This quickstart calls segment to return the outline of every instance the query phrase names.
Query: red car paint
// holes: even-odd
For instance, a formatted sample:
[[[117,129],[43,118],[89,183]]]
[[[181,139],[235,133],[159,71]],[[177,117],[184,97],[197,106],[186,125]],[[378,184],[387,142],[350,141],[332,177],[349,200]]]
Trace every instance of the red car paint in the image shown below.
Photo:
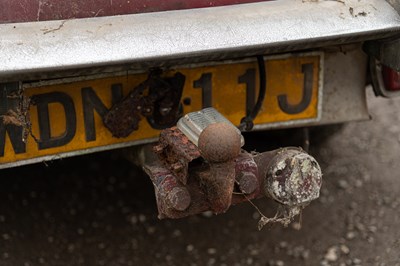
[[[36,21],[59,20],[77,18],[83,18],[107,16],[141,13],[185,9],[208,7],[229,5],[256,2],[269,1],[271,0],[163,0],[72,0],[68,1],[62,0],[0,0],[0,23],[25,22]]]

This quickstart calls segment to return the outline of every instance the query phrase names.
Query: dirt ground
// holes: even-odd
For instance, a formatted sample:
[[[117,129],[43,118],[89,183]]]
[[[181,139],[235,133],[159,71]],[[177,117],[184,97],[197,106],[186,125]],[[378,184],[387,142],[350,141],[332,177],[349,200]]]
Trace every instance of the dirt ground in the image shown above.
[[[286,229],[279,225],[258,232],[257,227],[259,215],[253,207],[247,203],[231,208],[226,214],[217,216],[200,215],[180,220],[158,220],[152,184],[142,172],[117,156],[106,153],[0,171],[0,265],[108,265],[268,265],[272,266],[293,265],[400,265],[400,162],[400,100],[377,99],[369,97],[370,112],[374,120],[345,125],[333,135],[323,141],[321,136],[326,134],[326,130],[318,129],[313,135],[311,152],[320,163],[324,174],[324,179],[321,197],[304,210],[301,229],[297,230],[297,224]],[[271,200],[261,199],[254,202],[265,214],[273,215],[276,207]],[[264,138],[258,140],[267,142],[272,140]]]

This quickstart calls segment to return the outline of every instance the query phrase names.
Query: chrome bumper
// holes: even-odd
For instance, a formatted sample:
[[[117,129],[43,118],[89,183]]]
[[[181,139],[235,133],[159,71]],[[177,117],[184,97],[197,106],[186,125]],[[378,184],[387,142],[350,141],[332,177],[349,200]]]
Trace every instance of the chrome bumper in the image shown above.
[[[253,4],[153,13],[84,19],[10,24],[0,24],[0,80],[20,79],[31,76],[39,77],[38,73],[70,70],[86,68],[125,65],[125,68],[147,68],[152,65],[166,65],[175,60],[183,61],[187,58],[204,58],[201,60],[214,60],[223,57],[247,56],[258,53],[271,53],[304,49],[359,41],[395,35],[400,32],[400,15],[384,0],[347,0],[343,3],[338,1],[281,0]]]

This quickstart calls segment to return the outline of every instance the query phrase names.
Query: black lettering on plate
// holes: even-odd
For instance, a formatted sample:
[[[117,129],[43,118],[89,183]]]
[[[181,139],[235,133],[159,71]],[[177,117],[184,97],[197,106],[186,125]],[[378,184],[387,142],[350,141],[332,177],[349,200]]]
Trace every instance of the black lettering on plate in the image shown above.
[[[310,64],[303,64],[302,67],[302,71],[304,74],[303,95],[302,99],[299,103],[295,105],[289,104],[287,99],[287,95],[279,95],[278,98],[278,102],[280,107],[283,112],[290,114],[296,114],[300,113],[306,109],[309,105],[311,101],[312,96],[313,80],[313,65],[312,63]]]
[[[75,135],[76,131],[76,113],[73,100],[70,96],[65,93],[61,92],[52,92],[50,93],[40,94],[32,97],[32,100],[37,107],[38,115],[38,120],[40,135],[40,139],[38,143],[39,150],[63,146],[71,141]],[[62,135],[54,137],[51,136],[50,120],[49,115],[49,107],[48,107],[50,103],[58,103],[62,105],[64,109],[66,120],[66,127],[64,132]]]
[[[103,118],[106,113],[108,112],[108,108],[104,104],[93,89],[90,87],[86,87],[81,89],[82,98],[83,104],[84,120],[85,132],[86,140],[87,142],[96,140],[96,131],[94,117],[94,110]],[[123,96],[122,91],[122,84],[113,84],[111,88],[112,92],[112,104],[114,104],[122,99]]]
[[[0,157],[4,157],[5,144],[6,138],[6,133],[7,131],[9,138],[10,136],[11,143],[14,150],[15,154],[19,154],[27,152],[26,151],[26,144],[22,141],[23,137],[23,128],[19,126],[13,125],[4,125],[2,120],[1,119],[0,126]]]
[[[194,81],[193,83],[193,87],[196,88],[200,88],[202,91],[202,108],[212,107],[212,73],[204,73],[200,78],[200,79]]]
[[[253,109],[255,104],[256,92],[256,87],[255,83],[256,79],[256,70],[253,68],[246,70],[245,74],[244,74],[238,78],[238,83],[241,84],[246,84],[246,116],[250,115]]]
[[[23,128],[15,125],[7,124],[9,125],[4,125],[2,117],[0,117],[0,157],[4,157],[6,137],[7,132],[14,150],[15,154],[20,154],[26,152],[26,144],[22,141],[23,137]],[[9,109],[14,109],[18,104],[18,99],[13,99],[8,96],[14,92],[18,92],[19,84],[17,83],[7,83],[3,84],[0,84],[0,116],[5,115]]]

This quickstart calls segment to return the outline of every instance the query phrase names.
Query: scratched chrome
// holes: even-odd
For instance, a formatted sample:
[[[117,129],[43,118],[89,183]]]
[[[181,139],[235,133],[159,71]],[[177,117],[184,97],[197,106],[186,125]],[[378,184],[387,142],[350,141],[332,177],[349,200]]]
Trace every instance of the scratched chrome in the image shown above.
[[[277,1],[221,7],[108,17],[57,21],[9,24],[0,24],[0,75],[8,76],[13,75],[79,68],[112,65],[159,60],[168,60],[253,49],[266,49],[286,45],[292,46],[319,41],[336,40],[340,43],[366,39],[378,38],[381,34],[392,35],[400,32],[400,17],[390,4],[381,0],[314,1],[310,0],[282,0]]]

